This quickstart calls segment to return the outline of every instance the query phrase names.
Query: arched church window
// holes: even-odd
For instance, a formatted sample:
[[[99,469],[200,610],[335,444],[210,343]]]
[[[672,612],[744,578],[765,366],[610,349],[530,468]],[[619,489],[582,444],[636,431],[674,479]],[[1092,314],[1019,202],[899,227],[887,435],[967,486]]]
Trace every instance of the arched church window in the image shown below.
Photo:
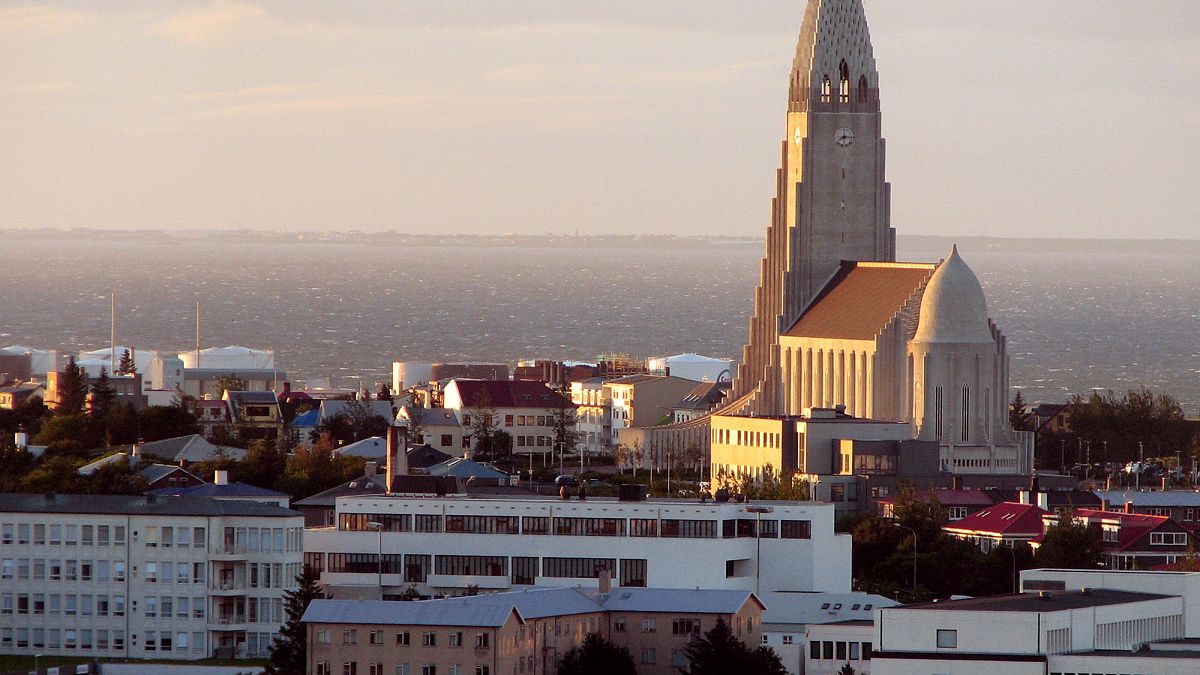
[[[828,75],[823,75],[820,98],[821,102],[831,102],[831,82]]]
[[[943,390],[941,386],[936,386],[934,394],[934,428],[935,438],[940,440],[942,436],[943,424],[942,426],[943,415]]]
[[[869,86],[865,75],[859,77],[857,92],[857,101],[860,103],[867,103],[869,100]]]
[[[839,101],[842,103],[849,103],[850,99],[850,88],[849,79],[850,77],[848,65],[845,60],[842,60],[839,66]]]

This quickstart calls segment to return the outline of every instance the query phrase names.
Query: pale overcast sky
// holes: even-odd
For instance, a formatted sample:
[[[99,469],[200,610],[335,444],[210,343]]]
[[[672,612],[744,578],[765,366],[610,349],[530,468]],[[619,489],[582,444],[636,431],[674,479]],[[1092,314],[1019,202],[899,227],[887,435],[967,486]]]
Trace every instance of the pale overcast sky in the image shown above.
[[[455,233],[686,233],[761,236],[767,223],[784,124],[788,72],[804,10],[804,0],[703,3],[678,0],[430,1],[225,0],[182,3],[149,1],[0,4],[0,227],[351,229]],[[1200,237],[1196,181],[1200,175],[1200,2],[1088,0],[867,0],[866,7],[880,76],[895,226],[901,233],[1005,236]]]

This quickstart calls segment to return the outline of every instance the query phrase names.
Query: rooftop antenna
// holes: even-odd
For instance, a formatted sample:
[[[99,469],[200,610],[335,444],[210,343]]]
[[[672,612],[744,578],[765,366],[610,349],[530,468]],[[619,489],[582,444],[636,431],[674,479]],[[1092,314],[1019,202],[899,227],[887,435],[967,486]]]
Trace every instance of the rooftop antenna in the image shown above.
[[[200,320],[201,314],[200,303],[197,299],[195,311],[195,340],[196,368],[200,368]]]

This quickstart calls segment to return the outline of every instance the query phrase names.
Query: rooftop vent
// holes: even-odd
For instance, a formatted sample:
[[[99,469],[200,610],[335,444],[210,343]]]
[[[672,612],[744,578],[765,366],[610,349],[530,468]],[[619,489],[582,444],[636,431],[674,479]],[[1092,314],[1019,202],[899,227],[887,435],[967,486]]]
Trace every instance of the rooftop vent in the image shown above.
[[[1051,593],[1047,591],[1038,591],[1038,598],[1041,600],[1048,601],[1052,599]]]

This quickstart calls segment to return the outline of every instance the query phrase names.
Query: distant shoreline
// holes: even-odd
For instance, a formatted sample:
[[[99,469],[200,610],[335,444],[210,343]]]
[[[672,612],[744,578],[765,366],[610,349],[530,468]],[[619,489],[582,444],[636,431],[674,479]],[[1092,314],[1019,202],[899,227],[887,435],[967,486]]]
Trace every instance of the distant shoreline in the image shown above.
[[[374,232],[355,231],[343,232],[284,232],[243,229],[215,229],[192,231],[30,228],[6,230],[4,238],[14,241],[56,240],[125,241],[172,243],[187,242],[296,245],[358,245],[412,247],[476,246],[481,247],[534,247],[541,248],[603,246],[616,248],[645,246],[650,243],[688,248],[699,246],[761,246],[764,239],[757,237],[706,235],[653,234],[647,235],[607,234],[578,235],[570,234],[505,234],[501,235],[405,233],[393,230]],[[1023,251],[1045,253],[1155,253],[1181,255],[1200,255],[1200,239],[1095,239],[935,235],[897,234],[900,248],[948,247],[957,244],[977,252],[991,249],[1006,252]]]

